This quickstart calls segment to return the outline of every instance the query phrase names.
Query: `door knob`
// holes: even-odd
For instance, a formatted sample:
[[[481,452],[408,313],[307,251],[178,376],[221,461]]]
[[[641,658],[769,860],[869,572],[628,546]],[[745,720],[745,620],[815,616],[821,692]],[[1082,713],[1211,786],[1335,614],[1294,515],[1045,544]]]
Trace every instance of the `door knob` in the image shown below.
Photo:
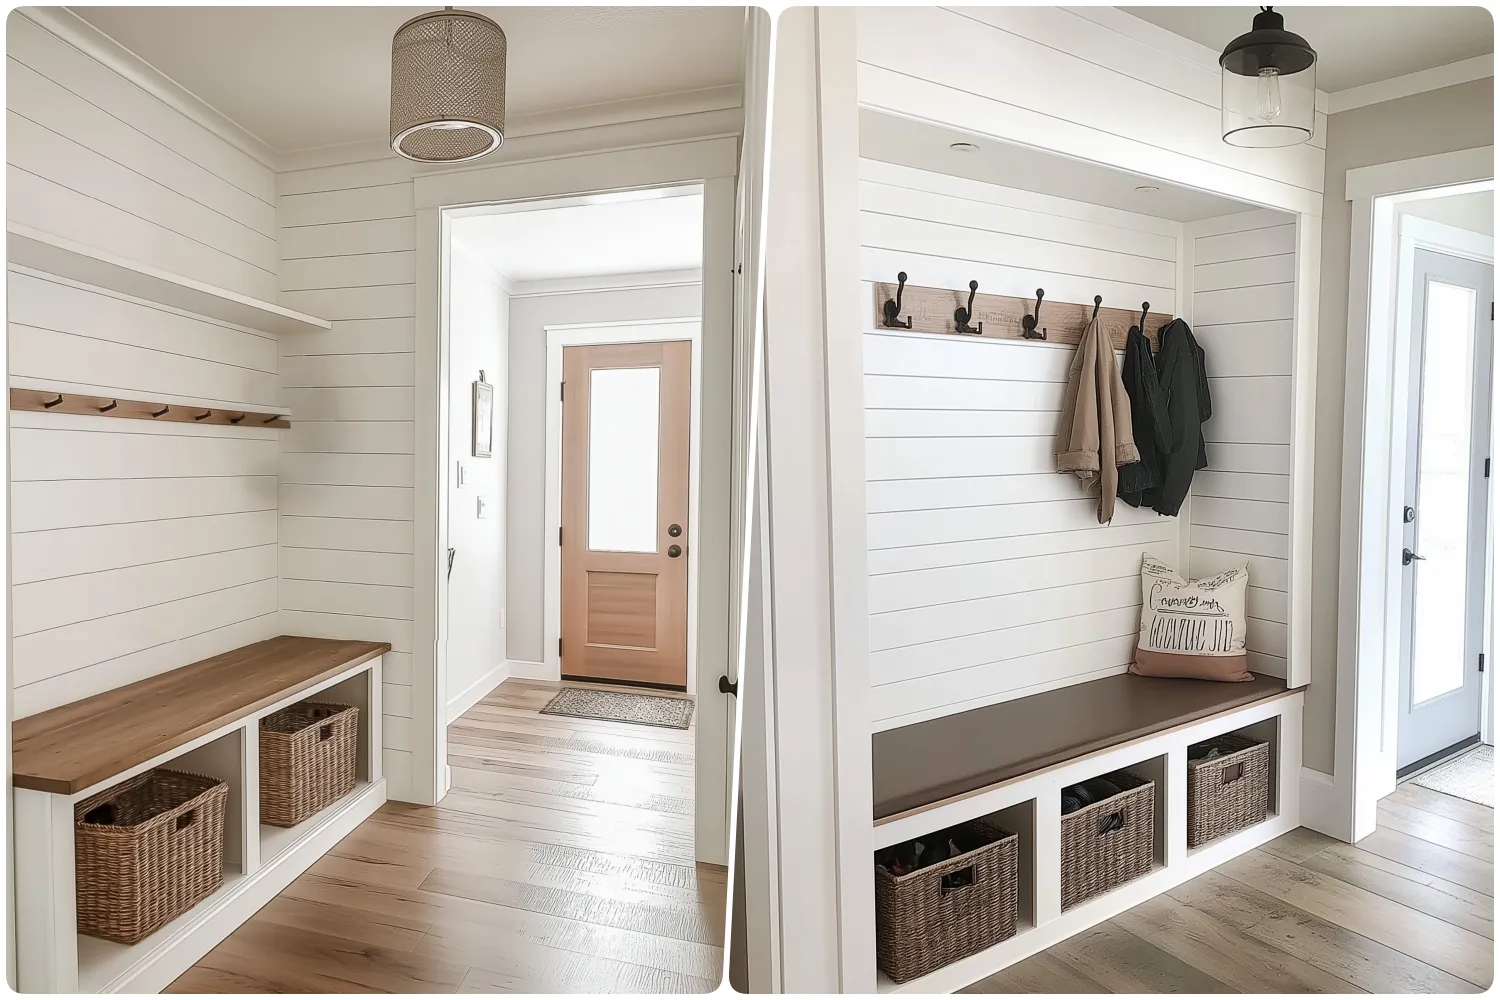
[[[1413,506],[1405,506],[1403,509],[1403,523],[1410,523],[1414,521],[1416,517],[1416,512]]]
[[[682,553],[682,548],[676,544],[672,544],[667,551],[667,555],[672,558],[678,558]]]
[[[674,523],[668,526],[667,533],[672,537],[677,537],[681,535],[682,529],[679,524]]]
[[[1413,561],[1420,560],[1425,560],[1425,558],[1417,554],[1408,548],[1403,548],[1402,553],[1402,566],[1409,566]]]

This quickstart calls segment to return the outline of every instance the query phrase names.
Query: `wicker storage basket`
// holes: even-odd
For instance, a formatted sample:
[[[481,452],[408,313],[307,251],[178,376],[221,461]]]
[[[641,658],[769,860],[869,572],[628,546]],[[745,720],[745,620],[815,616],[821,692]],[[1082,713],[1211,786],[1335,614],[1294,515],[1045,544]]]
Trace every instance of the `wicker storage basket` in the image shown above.
[[[78,932],[125,944],[136,943],[213,893],[223,882],[224,820],[228,787],[221,779],[159,769],[139,775],[75,805],[75,870]]]
[[[1188,808],[1188,847],[1197,847],[1261,822],[1266,818],[1269,804],[1269,743],[1237,735],[1224,735],[1193,746],[1189,751],[1187,782]],[[1195,751],[1217,746],[1221,754],[1209,760],[1192,760]]]
[[[904,983],[1015,935],[1018,897],[1018,836],[983,820],[975,820],[935,836],[948,836],[962,847],[971,842],[977,846],[956,857],[901,876],[893,875],[885,866],[875,865],[877,967],[897,983]]]
[[[1061,909],[1068,909],[1148,873],[1152,868],[1154,853],[1155,783],[1128,772],[1121,771],[1102,776],[1121,789],[1120,794],[1095,802],[1061,818]]]
[[[358,722],[358,707],[303,701],[262,718],[259,729],[260,814],[263,823],[280,827],[293,827],[353,790],[355,783]]]

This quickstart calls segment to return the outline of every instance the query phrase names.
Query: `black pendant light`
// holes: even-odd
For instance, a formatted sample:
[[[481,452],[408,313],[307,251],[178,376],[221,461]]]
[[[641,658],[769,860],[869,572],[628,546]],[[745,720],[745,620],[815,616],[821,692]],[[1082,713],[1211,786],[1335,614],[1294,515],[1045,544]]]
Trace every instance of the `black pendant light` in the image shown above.
[[[1315,86],[1317,54],[1303,37],[1285,30],[1283,16],[1267,5],[1253,19],[1252,30],[1232,40],[1219,58],[1222,71],[1222,133],[1225,143],[1246,147],[1280,147],[1306,142],[1312,137],[1315,119]]]

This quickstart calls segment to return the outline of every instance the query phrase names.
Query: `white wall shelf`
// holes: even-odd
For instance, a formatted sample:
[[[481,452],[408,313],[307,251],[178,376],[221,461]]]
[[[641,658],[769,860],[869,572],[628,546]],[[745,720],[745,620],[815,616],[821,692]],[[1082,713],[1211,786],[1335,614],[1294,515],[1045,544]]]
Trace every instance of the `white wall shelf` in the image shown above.
[[[274,335],[332,330],[331,322],[155,267],[13,222],[8,224],[7,263],[22,266],[206,317]]]

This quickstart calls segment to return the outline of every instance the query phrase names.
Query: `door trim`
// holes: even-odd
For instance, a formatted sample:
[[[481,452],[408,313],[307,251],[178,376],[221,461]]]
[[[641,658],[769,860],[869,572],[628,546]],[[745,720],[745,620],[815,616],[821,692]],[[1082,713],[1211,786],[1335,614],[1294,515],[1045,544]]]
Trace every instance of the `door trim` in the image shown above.
[[[701,320],[698,316],[667,319],[545,326],[547,350],[545,453],[543,596],[544,600],[544,671],[546,680],[561,680],[561,659],[557,651],[561,632],[561,547],[557,541],[562,524],[561,452],[563,347],[658,341],[690,341],[691,349],[689,481],[689,525],[699,524],[701,423]],[[687,666],[687,694],[697,695],[697,654],[700,545],[688,545]]]

